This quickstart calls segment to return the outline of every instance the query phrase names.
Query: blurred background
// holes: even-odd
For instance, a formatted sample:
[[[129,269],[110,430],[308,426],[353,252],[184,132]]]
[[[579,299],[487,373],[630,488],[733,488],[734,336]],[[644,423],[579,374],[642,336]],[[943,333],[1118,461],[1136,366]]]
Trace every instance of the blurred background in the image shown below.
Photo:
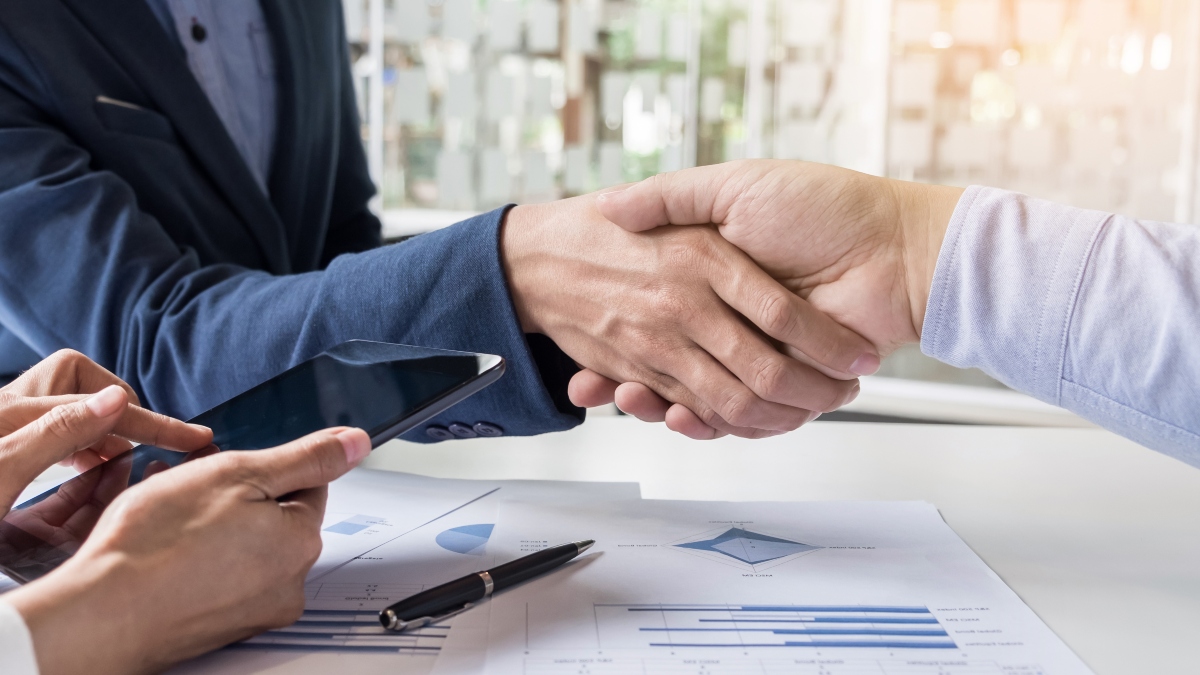
[[[1000,186],[1074,205],[1159,220],[1197,222],[1197,126],[1200,97],[1200,2],[1191,0],[401,0],[343,0],[370,167],[381,193],[376,204],[390,239],[418,234],[510,202],[546,201],[689,166],[756,157],[812,160],[907,180]],[[864,394],[866,414],[949,421],[1075,424],[1079,421],[1010,392],[981,373],[958,370],[927,359],[915,347],[892,356]]]

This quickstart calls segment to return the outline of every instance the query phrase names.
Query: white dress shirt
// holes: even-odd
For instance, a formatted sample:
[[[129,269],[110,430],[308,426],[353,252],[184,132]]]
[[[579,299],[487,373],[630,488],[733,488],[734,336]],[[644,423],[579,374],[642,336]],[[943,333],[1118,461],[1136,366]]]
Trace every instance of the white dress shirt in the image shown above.
[[[923,328],[921,346],[925,353],[954,366],[979,368],[1013,388],[1064,408],[1145,445],[1200,468],[1200,227],[1147,221],[1065,206],[998,189],[970,187],[959,201],[940,251]]]
[[[22,616],[9,604],[0,599],[0,673],[7,675],[38,675],[39,671],[32,642],[32,638]]]

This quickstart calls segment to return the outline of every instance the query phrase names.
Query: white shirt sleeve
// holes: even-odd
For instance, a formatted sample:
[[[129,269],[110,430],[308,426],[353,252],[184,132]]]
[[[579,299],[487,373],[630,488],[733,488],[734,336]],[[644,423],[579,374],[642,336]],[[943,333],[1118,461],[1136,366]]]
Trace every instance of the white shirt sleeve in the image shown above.
[[[958,367],[978,367],[1015,389],[1061,406],[1140,443],[1200,468],[1200,346],[1200,227],[1138,220],[1101,212],[1074,208],[992,188],[970,187],[959,201],[940,251],[923,328],[921,347],[926,354]]]
[[[31,635],[22,617],[16,609],[6,602],[0,599],[0,673],[7,675],[38,675],[39,672]]]

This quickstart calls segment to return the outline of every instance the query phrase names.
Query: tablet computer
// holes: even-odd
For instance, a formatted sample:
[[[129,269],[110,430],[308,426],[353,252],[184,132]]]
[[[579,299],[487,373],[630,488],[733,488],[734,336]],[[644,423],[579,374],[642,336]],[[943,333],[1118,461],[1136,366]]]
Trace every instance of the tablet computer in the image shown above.
[[[276,446],[333,425],[364,428],[375,447],[419,425],[494,382],[503,374],[505,363],[500,356],[451,351],[367,341],[350,341],[339,345],[189,420],[214,430],[213,446],[189,454],[140,445],[13,508],[0,522],[0,571],[23,583],[43,576],[74,554],[93,527],[104,507],[129,487],[162,470],[226,449],[255,450]]]

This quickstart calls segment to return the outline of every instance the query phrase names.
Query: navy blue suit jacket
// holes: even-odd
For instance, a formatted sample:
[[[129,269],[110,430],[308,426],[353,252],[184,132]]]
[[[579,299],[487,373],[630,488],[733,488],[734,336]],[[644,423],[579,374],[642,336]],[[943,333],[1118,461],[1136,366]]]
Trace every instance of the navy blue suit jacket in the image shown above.
[[[491,422],[516,435],[571,428],[583,415],[566,401],[565,386],[574,366],[548,339],[521,334],[497,250],[502,211],[493,212],[401,244],[380,247],[380,223],[366,205],[374,193],[363,151],[339,0],[261,0],[277,53],[280,119],[268,195],[259,188],[177,47],[142,0],[3,0],[0,17],[0,373],[15,373],[55,350],[68,347],[82,351],[132,384],[149,407],[175,416],[189,417],[344,340],[358,338],[500,354],[509,361],[503,380],[433,421]]]

